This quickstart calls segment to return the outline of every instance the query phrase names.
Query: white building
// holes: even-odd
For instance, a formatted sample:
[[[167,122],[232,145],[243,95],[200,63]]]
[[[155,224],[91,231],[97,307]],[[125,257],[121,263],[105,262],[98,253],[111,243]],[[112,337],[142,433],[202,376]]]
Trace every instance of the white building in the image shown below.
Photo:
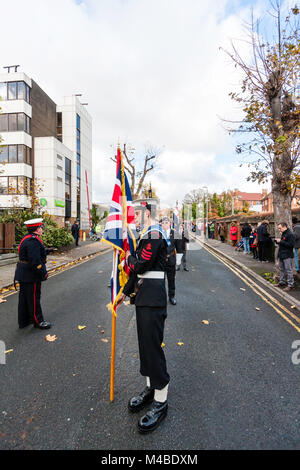
[[[88,204],[92,202],[92,120],[84,105],[80,103],[77,96],[64,97],[61,104],[57,106],[35,82],[23,73],[17,72],[17,68],[13,67],[8,69],[8,73],[0,74],[0,94],[1,98],[0,130],[2,150],[0,154],[0,210],[14,207],[19,209],[31,207],[30,189],[33,185],[37,190],[40,205],[39,212],[44,211],[51,215],[62,225],[67,221],[72,222],[79,218],[81,228],[89,228]]]

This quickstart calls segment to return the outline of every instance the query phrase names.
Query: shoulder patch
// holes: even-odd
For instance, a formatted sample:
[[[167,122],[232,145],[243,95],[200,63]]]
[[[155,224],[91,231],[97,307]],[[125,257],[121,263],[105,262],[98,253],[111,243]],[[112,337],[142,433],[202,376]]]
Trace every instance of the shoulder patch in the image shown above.
[[[150,250],[151,249],[151,245],[149,242],[146,247],[147,250]]]

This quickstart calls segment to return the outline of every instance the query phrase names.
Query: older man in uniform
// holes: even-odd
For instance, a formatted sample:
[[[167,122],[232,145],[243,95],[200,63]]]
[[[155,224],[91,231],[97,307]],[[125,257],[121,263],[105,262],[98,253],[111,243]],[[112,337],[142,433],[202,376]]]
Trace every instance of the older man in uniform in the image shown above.
[[[18,310],[18,318],[19,328],[23,328],[31,324],[40,329],[49,329],[52,325],[44,320],[40,303],[41,289],[41,282],[47,279],[48,275],[46,268],[46,255],[54,249],[46,249],[40,237],[43,230],[41,218],[25,221],[29,233],[22,239],[19,245],[19,261],[16,268],[15,275],[15,280],[19,281],[20,287]]]
[[[160,226],[155,224],[155,206],[146,204],[146,230],[141,236],[135,255],[131,255],[130,251],[126,253],[126,259],[131,271],[130,277],[121,296],[121,303],[127,295],[133,299],[136,307],[136,315],[140,362],[140,372],[146,379],[146,388],[138,395],[130,399],[128,406],[130,412],[137,412],[153,401],[153,406],[138,422],[138,430],[142,433],[146,433],[155,429],[166,416],[168,407],[167,398],[168,386],[170,378],[167,369],[165,356],[162,347],[165,320],[167,316],[167,300],[165,284],[165,271],[167,248],[169,241]]]

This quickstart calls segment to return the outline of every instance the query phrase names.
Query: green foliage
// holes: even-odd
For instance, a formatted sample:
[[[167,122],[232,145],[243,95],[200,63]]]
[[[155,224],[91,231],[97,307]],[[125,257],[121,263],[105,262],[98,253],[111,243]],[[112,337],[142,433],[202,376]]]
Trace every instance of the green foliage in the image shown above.
[[[42,235],[42,239],[46,246],[52,246],[50,247],[61,248],[59,247],[70,245],[74,243],[74,240],[67,228],[60,228],[54,227],[50,225]]]
[[[43,217],[44,231],[42,238],[46,245],[58,248],[72,244],[74,241],[72,236],[66,228],[59,228],[57,223],[52,219],[50,215],[45,212],[41,214],[37,214],[29,209],[24,210],[5,210],[0,216],[0,223],[15,223],[15,240],[17,245],[28,232],[24,222],[27,220]]]

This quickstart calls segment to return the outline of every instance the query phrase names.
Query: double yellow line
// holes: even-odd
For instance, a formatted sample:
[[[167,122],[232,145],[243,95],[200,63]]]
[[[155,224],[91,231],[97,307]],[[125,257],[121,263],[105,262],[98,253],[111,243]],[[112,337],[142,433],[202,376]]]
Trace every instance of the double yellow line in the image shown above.
[[[256,283],[250,277],[235,266],[229,261],[218,254],[213,250],[209,248],[202,243],[197,240],[203,248],[216,258],[226,266],[247,285],[262,299],[275,310],[278,315],[279,315],[286,321],[295,329],[300,333],[300,318],[283,305],[267,291]]]

